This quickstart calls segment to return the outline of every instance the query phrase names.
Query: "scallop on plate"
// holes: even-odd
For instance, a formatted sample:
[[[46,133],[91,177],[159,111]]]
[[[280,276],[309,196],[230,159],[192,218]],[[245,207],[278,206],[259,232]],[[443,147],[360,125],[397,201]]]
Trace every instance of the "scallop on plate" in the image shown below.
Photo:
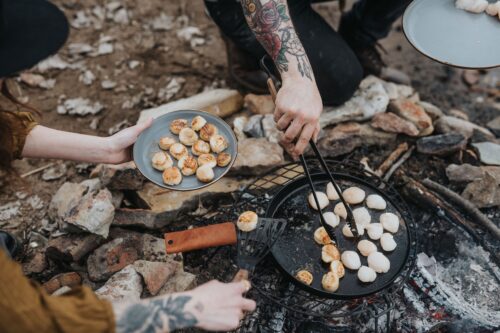
[[[182,191],[196,190],[210,185],[216,182],[226,174],[232,166],[237,156],[237,140],[230,126],[223,120],[219,117],[206,112],[193,110],[181,110],[168,113],[155,119],[150,127],[143,131],[139,136],[133,148],[133,159],[138,169],[148,180],[161,187],[173,190]],[[184,175],[181,182],[177,185],[169,185],[165,183],[162,176],[162,172],[154,168],[152,164],[152,159],[155,154],[162,151],[167,151],[161,149],[159,143],[162,138],[170,137],[179,143],[179,135],[172,132],[169,125],[174,121],[179,119],[186,120],[186,127],[192,128],[192,121],[196,118],[195,123],[199,123],[200,117],[217,129],[217,133],[227,140],[227,147],[223,150],[226,162],[213,166],[213,177],[209,180],[204,178],[202,182],[197,178],[196,173],[188,176]],[[196,138],[191,131],[184,131],[183,135],[189,134],[192,139],[189,143],[196,143]],[[192,147],[188,146],[186,148],[190,155],[192,155]],[[174,166],[178,167],[178,161],[173,158],[174,162]],[[200,131],[195,131],[197,136]],[[216,157],[216,153],[211,152]],[[198,156],[193,156],[198,160]]]

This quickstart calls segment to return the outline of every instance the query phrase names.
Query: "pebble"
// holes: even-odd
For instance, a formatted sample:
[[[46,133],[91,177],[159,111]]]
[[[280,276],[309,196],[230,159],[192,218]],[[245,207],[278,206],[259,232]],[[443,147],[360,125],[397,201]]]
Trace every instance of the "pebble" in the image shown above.
[[[461,150],[465,149],[467,144],[467,140],[462,134],[454,133],[448,133],[446,134],[436,135],[422,138],[417,141],[417,151],[424,154],[443,156],[445,156]]]
[[[500,166],[500,144],[489,142],[482,142],[480,143],[474,143],[471,145],[478,150],[480,159],[482,163],[489,165],[495,165]]]

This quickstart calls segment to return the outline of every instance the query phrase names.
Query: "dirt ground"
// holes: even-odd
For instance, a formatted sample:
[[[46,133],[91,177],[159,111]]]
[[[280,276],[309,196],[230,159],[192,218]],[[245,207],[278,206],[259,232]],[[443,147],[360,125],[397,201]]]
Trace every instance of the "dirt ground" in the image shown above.
[[[225,87],[226,60],[223,43],[216,27],[206,15],[202,1],[172,0],[152,0],[144,1],[122,0],[129,16],[129,24],[122,24],[103,19],[101,29],[96,29],[91,26],[78,29],[72,27],[68,43],[59,53],[64,60],[74,58],[68,49],[71,43],[86,43],[95,46],[101,37],[110,36],[114,47],[113,53],[95,57],[86,56],[78,57],[71,63],[79,63],[94,74],[96,78],[92,84],[86,85],[79,80],[83,69],[52,70],[43,74],[46,79],[56,79],[56,85],[50,89],[32,88],[18,80],[13,90],[20,97],[29,98],[29,103],[42,110],[41,123],[54,128],[96,135],[108,135],[111,128],[121,123],[134,124],[141,110],[165,103],[166,99],[158,96],[161,89],[165,88],[172,78],[184,78],[185,82],[180,91],[169,99],[173,100],[198,93],[209,87]],[[462,70],[451,68],[434,62],[421,55],[410,46],[401,31],[401,24],[397,23],[389,37],[381,42],[387,52],[384,56],[387,63],[407,73],[422,99],[433,103],[445,110],[455,108],[466,111],[472,119],[483,125],[500,112],[497,104],[483,93],[471,93],[461,78]],[[46,207],[58,187],[67,180],[79,181],[87,176],[91,166],[83,164],[67,163],[68,170],[65,176],[53,181],[43,181],[39,173],[16,182],[11,191],[0,196],[0,206],[27,196],[38,196],[41,200],[37,206]],[[26,236],[25,231],[37,228],[45,217],[46,209],[27,204],[23,199],[21,211],[6,224],[0,227],[16,232],[19,236]],[[59,115],[56,110],[63,96],[67,99],[81,97],[87,98],[104,106],[104,110],[95,116]],[[71,22],[79,11],[109,4],[110,1],[53,0],[64,10]],[[182,23],[200,28],[205,45],[193,47],[177,38],[176,31]],[[339,19],[338,3],[331,2],[317,5],[316,9],[336,27]],[[166,31],[154,31],[150,26],[153,19],[158,17],[162,13],[176,17],[174,28]],[[46,160],[23,160],[15,163],[16,170],[21,174],[50,163]],[[106,90],[101,87],[101,81],[107,79],[117,82],[116,89]],[[132,69],[132,61],[139,61],[138,66]]]

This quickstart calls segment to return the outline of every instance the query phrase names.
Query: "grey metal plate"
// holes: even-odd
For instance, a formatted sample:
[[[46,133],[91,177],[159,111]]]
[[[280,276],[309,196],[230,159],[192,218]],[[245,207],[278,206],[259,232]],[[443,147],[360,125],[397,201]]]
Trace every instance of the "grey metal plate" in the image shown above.
[[[133,158],[140,172],[148,179],[155,184],[164,188],[181,191],[186,191],[199,189],[214,183],[226,174],[232,166],[237,156],[237,140],[230,126],[223,120],[219,117],[202,111],[190,110],[180,110],[168,113],[155,119],[150,127],[140,134],[133,148]],[[158,145],[160,138],[164,136],[172,136],[178,138],[178,136],[171,133],[169,129],[170,123],[176,119],[187,119],[189,123],[197,115],[203,116],[208,122],[214,124],[218,129],[219,133],[228,139],[229,147],[224,151],[232,155],[232,161],[225,168],[217,167],[214,168],[215,177],[213,181],[209,183],[200,182],[195,175],[189,176],[183,176],[183,180],[179,185],[171,186],[164,184],[162,178],[162,173],[151,166],[151,159],[155,152],[161,151]],[[174,165],[178,164],[174,158]]]
[[[490,68],[500,66],[500,20],[485,13],[476,14],[455,8],[455,0],[414,0],[407,8],[403,17],[403,30],[409,42],[421,53],[439,62],[456,67],[469,68]]]

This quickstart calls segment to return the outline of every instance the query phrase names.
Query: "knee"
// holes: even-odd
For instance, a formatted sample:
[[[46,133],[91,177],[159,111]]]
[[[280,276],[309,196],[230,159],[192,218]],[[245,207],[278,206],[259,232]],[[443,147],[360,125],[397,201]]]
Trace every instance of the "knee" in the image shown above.
[[[324,105],[335,106],[342,104],[351,98],[358,87],[363,77],[363,70],[361,65],[356,57],[352,56],[340,63],[331,63],[326,69],[322,69],[316,78],[318,86]]]

